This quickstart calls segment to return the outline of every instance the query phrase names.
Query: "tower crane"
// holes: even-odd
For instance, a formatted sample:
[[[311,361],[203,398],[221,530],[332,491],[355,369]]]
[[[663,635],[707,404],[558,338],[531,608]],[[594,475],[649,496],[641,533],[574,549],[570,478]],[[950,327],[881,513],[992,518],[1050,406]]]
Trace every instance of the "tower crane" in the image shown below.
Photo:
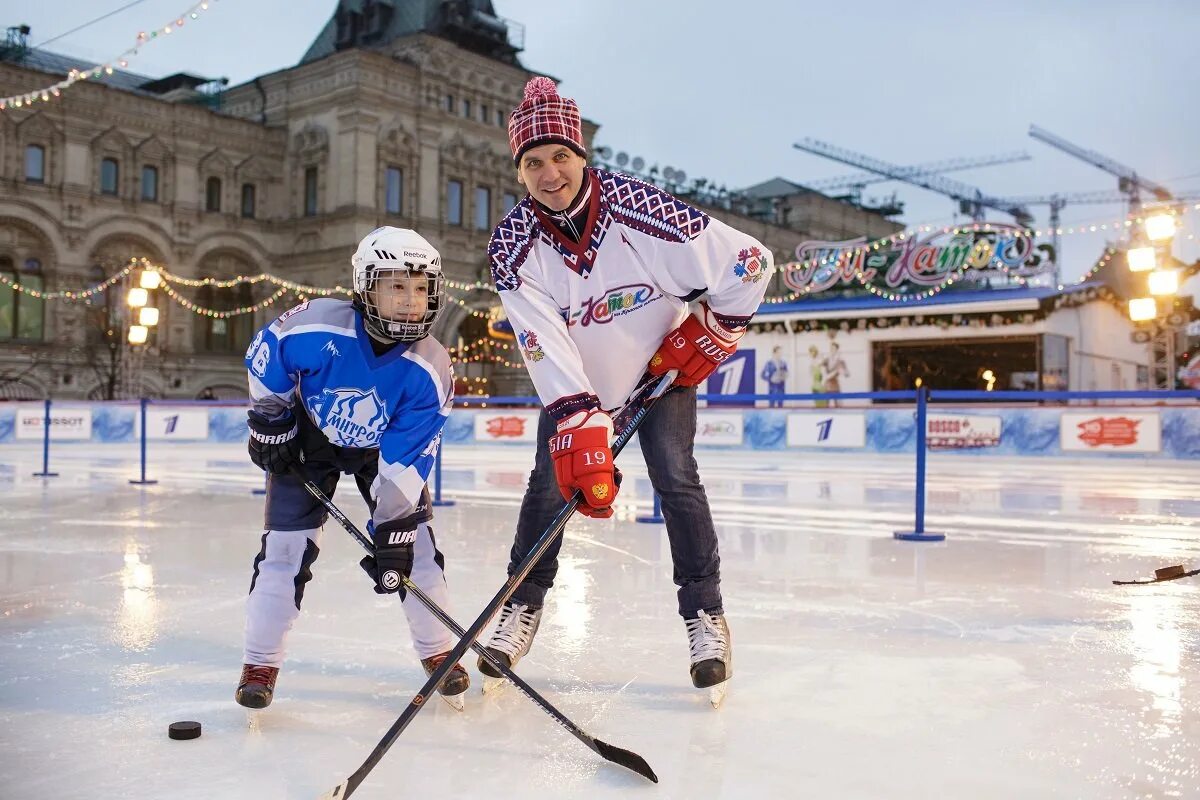
[[[1034,221],[1027,210],[1004,199],[985,195],[979,188],[936,175],[925,175],[915,172],[915,167],[902,167],[814,139],[806,138],[792,145],[797,149],[812,153],[874,173],[890,180],[898,180],[948,196],[958,201],[961,212],[968,214],[976,221],[983,220],[983,208],[997,209],[1012,216],[1018,224],[1027,227]]]
[[[1134,213],[1140,208],[1142,191],[1152,194],[1156,200],[1169,201],[1173,198],[1172,193],[1164,186],[1139,175],[1134,169],[1096,152],[1074,144],[1063,138],[1035,125],[1031,125],[1029,131],[1030,136],[1096,167],[1118,178],[1118,189],[1125,194],[1130,206],[1130,212]]]
[[[900,168],[907,177],[923,177],[951,172],[1031,160],[1031,155],[1022,151],[995,155],[970,158],[961,158],[922,163]],[[871,172],[859,172],[850,174],[802,182],[805,187],[820,191],[824,191],[848,188],[857,193],[867,185],[894,179]]]

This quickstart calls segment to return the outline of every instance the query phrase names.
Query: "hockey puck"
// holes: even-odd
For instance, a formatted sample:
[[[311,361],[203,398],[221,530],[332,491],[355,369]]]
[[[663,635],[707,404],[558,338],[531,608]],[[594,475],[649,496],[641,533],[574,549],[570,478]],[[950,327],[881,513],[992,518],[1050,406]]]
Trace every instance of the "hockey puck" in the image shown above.
[[[169,724],[168,737],[175,740],[189,740],[201,737],[201,723],[194,721],[182,721]]]

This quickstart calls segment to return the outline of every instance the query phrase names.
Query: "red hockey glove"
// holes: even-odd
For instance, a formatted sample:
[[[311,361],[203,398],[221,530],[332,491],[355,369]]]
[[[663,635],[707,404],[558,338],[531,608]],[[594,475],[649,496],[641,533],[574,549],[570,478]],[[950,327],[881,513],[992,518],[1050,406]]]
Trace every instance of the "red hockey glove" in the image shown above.
[[[708,378],[716,368],[733,354],[744,331],[732,332],[718,322],[706,303],[702,302],[696,312],[684,320],[682,324],[667,335],[649,363],[649,371],[656,376],[660,376],[673,369],[679,370],[679,374],[674,383],[683,386],[696,386]]]
[[[569,500],[577,489],[582,492],[584,502],[579,504],[578,509],[584,515],[595,518],[608,518],[614,513],[611,505],[617,493],[613,455],[610,448],[612,433],[612,421],[607,414],[599,410],[576,412],[558,424],[558,433],[549,438],[549,451],[553,460],[557,482],[564,498]]]

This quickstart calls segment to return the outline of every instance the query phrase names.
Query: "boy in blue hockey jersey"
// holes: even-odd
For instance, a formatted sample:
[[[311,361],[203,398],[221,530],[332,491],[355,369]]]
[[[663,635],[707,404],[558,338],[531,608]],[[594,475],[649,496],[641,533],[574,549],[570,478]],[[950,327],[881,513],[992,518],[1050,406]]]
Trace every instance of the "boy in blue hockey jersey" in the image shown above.
[[[428,335],[443,305],[443,279],[438,251],[415,231],[382,226],[362,239],[353,257],[353,301],[319,298],[293,308],[257,334],[246,354],[251,399],[249,453],[255,464],[269,473],[262,549],[255,559],[247,610],[244,665],[235,698],[243,707],[263,708],[270,704],[285,650],[285,639],[298,615],[327,514],[291,471],[296,465],[330,497],[342,473],[351,474],[371,511],[369,527],[377,552],[361,561],[380,593],[399,593],[417,653],[427,674],[434,672],[455,644],[448,631],[416,599],[406,599],[400,575],[408,576],[444,610],[450,607],[443,565],[429,522],[432,516],[426,484],[453,399],[453,378],[448,351]],[[460,710],[470,679],[458,664],[438,688],[445,699]]]

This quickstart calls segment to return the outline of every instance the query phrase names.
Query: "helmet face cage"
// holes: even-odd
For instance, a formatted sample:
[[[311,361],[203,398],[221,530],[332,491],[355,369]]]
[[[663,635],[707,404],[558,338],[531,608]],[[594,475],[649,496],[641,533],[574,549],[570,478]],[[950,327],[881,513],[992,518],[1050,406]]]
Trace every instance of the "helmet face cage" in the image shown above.
[[[429,335],[442,308],[444,295],[443,276],[440,270],[440,259],[435,258],[430,264],[405,261],[399,264],[386,264],[370,263],[361,265],[356,269],[354,292],[356,303],[363,315],[365,324],[371,332],[380,337],[400,342],[414,342]],[[412,321],[387,317],[381,313],[377,300],[380,287],[391,285],[391,279],[399,275],[427,278],[428,296],[425,312],[420,319]]]

